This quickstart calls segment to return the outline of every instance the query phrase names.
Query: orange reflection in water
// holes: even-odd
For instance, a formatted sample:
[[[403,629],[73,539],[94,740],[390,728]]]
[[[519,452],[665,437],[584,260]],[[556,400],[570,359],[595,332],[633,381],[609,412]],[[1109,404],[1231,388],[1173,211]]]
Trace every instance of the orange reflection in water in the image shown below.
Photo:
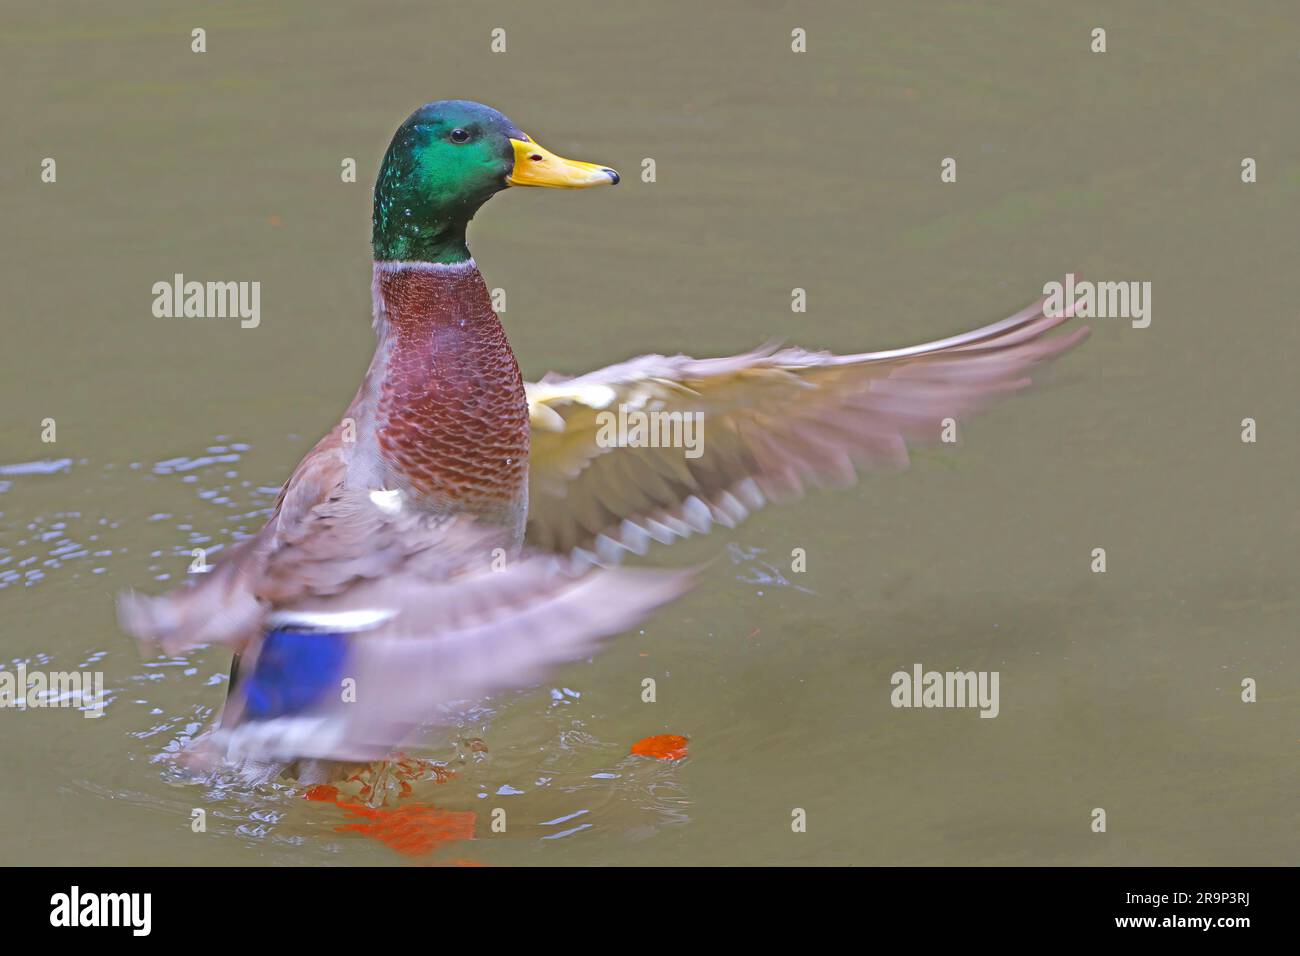
[[[632,745],[631,750],[632,755],[651,757],[664,760],[675,760],[687,757],[688,739],[682,736],[665,734],[643,738]]]
[[[424,856],[449,843],[474,839],[477,815],[472,811],[449,811],[440,809],[430,804],[412,803],[391,807],[373,807],[340,798],[338,787],[330,785],[316,785],[306,791],[305,798],[310,801],[332,803],[350,816],[362,818],[357,822],[343,824],[333,828],[338,832],[354,832],[381,842],[398,853],[408,856]],[[398,799],[406,798],[413,790],[405,777],[421,776],[429,765],[419,767],[420,773],[415,773],[416,767],[403,760],[387,768],[397,777],[400,788]],[[373,788],[357,774],[349,780],[364,783],[360,793],[367,796]],[[452,774],[439,766],[434,775],[437,782],[444,782]],[[457,865],[473,865],[470,861],[458,860]]]
[[[393,808],[371,808],[337,801],[336,805],[353,815],[365,818],[366,822],[345,824],[335,828],[338,832],[353,831],[381,842],[397,852],[409,856],[426,855],[451,842],[473,839],[475,833],[476,815],[473,811],[446,811],[428,804],[412,803]]]

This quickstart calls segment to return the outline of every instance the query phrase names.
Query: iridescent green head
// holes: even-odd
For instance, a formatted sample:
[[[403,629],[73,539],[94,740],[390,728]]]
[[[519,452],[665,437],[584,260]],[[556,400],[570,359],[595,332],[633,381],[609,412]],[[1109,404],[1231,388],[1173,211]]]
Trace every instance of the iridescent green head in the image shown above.
[[[489,197],[513,184],[575,188],[619,183],[619,175],[608,167],[562,159],[539,146],[498,111],[474,102],[450,100],[426,104],[410,116],[397,131],[385,155],[375,186],[372,244],[376,261],[460,262],[470,258],[465,239],[469,221]]]

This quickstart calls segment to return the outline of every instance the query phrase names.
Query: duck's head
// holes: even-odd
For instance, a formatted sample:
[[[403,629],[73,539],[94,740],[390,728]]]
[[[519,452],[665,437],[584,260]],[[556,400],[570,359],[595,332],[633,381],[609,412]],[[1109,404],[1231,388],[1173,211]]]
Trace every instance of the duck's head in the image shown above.
[[[414,112],[397,130],[383,160],[374,192],[373,239],[374,258],[378,261],[462,262],[470,256],[465,241],[466,226],[480,207],[496,193],[510,186],[544,186],[574,189],[619,183],[619,175],[612,168],[560,158],[540,146],[502,114],[480,103],[450,100],[429,103]]]

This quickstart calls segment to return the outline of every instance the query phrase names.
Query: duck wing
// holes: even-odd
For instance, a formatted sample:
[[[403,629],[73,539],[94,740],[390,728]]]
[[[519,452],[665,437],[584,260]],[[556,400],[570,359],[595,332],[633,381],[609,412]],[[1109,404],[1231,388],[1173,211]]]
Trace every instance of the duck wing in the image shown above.
[[[768,345],[740,355],[718,358],[648,355],[577,377],[548,376],[526,387],[531,418],[530,497],[526,542],[540,549],[615,561],[623,550],[643,553],[651,541],[666,543],[721,524],[730,528],[768,501],[789,501],[814,488],[849,485],[865,470],[905,467],[910,444],[939,441],[944,418],[958,419],[1031,383],[1024,374],[1033,366],[1073,348],[1089,333],[1086,327],[1058,335],[1047,334],[1070,318],[1045,316],[1042,300],[1008,318],[967,333],[906,348],[844,356]],[[687,436],[689,415],[702,424],[698,448],[634,446],[610,440],[621,410],[630,421],[637,412],[658,412],[662,437],[682,422],[680,436]]]
[[[438,517],[404,505],[400,491],[353,491],[339,484],[291,525],[274,529],[272,545],[250,545],[212,571],[217,578],[180,595],[213,606],[220,595],[234,593],[241,606],[237,647],[242,659],[218,728],[199,742],[200,755],[247,763],[286,762],[301,758],[342,761],[379,760],[412,737],[421,726],[446,716],[446,704],[536,682],[547,668],[588,655],[602,638],[627,629],[690,587],[690,572],[588,569],[575,571],[551,553],[512,554],[503,531],[465,517]],[[196,607],[171,595],[158,598],[125,597],[121,615],[125,628],[147,639],[162,636],[170,652],[195,643],[195,635],[173,626]]]

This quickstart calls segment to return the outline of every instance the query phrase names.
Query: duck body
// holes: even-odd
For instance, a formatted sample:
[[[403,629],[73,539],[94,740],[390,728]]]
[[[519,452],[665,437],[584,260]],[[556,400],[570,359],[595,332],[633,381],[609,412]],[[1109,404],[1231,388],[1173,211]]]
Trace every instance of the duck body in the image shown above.
[[[440,101],[417,109],[395,133],[377,176],[372,224],[375,355],[343,419],[303,458],[283,487],[270,517],[258,534],[227,549],[204,576],[159,599],[127,593],[119,601],[119,622],[142,641],[174,654],[198,644],[224,644],[235,653],[226,707],[217,726],[190,745],[189,754],[202,765],[230,762],[250,779],[267,779],[289,766],[313,765],[315,779],[354,762],[378,759],[453,701],[536,680],[545,667],[588,653],[594,641],[631,625],[687,587],[687,575],[568,568],[548,553],[523,553],[528,502],[529,408],[519,368],[464,237],[469,220],[492,195],[515,184],[576,189],[619,182],[613,169],[559,158],[541,147],[494,109],[467,101]]]
[[[358,393],[340,421],[304,459],[282,491],[276,512],[252,550],[265,558],[284,547],[284,538],[321,504],[344,496],[365,497],[386,511],[414,513],[421,517],[421,538],[436,537],[459,516],[468,516],[481,528],[497,529],[482,540],[514,556],[522,546],[527,513],[528,406],[518,365],[473,259],[458,264],[376,262],[372,287],[377,347]],[[239,766],[246,780],[270,780],[290,768],[299,782],[324,782],[352,774],[360,761],[379,752],[358,751],[349,761],[311,755],[311,743],[281,741],[269,759],[253,736],[271,727],[299,742],[299,717],[336,688],[348,672],[349,644],[374,625],[323,616],[314,627],[311,618],[288,613],[259,622],[242,643],[256,652],[252,665],[241,672],[239,649],[232,664],[230,694],[238,709],[228,707],[223,724],[245,730],[218,731],[195,752],[202,755],[216,746],[221,757],[251,749]],[[267,574],[255,559],[245,573]]]

